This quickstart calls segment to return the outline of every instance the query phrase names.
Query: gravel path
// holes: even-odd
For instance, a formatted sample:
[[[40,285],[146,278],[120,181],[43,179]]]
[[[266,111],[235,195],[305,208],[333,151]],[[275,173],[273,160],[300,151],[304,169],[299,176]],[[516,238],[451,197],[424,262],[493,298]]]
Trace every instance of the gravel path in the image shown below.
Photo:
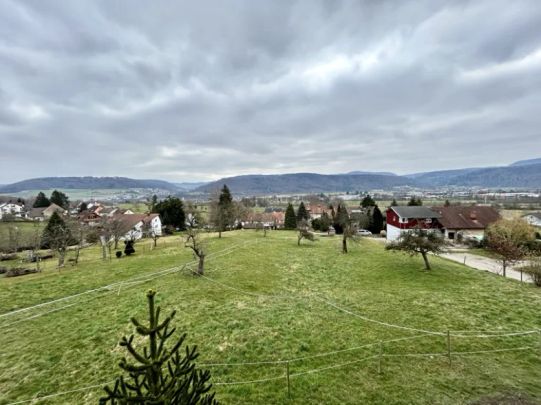
[[[464,264],[475,269],[487,271],[497,274],[502,275],[502,268],[501,263],[494,259],[469,253],[465,252],[450,252],[440,255],[440,256],[456,262]],[[518,263],[517,265],[508,267],[506,271],[506,277],[521,281],[521,273],[512,269],[523,263]],[[532,282],[531,278],[526,274],[522,274],[522,280],[525,282]]]

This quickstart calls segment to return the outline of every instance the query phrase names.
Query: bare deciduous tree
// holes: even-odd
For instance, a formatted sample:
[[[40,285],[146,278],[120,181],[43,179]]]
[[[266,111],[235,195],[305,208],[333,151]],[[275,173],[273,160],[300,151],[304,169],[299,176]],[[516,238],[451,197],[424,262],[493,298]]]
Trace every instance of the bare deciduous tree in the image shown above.
[[[206,253],[206,247],[205,242],[201,238],[199,229],[188,227],[186,234],[185,247],[190,248],[193,252],[194,256],[198,258],[198,266],[196,274],[199,275],[204,275],[204,268]]]
[[[398,240],[387,245],[386,250],[393,250],[404,251],[412,256],[420,253],[424,261],[426,271],[431,269],[428,259],[428,253],[439,254],[445,252],[446,243],[441,235],[439,235],[434,231],[429,231],[422,229],[415,229],[403,234],[402,234]]]

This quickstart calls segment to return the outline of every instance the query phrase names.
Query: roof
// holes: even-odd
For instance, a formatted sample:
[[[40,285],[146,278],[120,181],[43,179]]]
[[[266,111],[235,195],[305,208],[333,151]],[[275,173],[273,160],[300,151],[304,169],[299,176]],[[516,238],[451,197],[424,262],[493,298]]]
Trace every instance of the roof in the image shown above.
[[[398,214],[402,218],[440,218],[440,214],[427,207],[423,206],[393,206],[389,207]]]
[[[151,222],[155,217],[159,217],[159,214],[155,213],[150,214],[122,214],[114,215],[108,219],[110,221],[117,220],[121,221],[123,227],[127,232],[135,227],[138,223],[143,222],[143,224],[147,224]]]
[[[497,210],[491,207],[485,206],[449,206],[447,207],[433,207],[432,209],[439,212],[442,215],[439,221],[445,228],[452,229],[484,229],[492,223],[501,218]]]

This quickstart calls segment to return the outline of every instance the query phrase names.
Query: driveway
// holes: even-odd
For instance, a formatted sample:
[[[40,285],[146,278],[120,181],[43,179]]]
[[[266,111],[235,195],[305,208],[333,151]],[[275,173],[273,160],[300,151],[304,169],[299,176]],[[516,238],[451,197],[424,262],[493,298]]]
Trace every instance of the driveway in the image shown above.
[[[503,275],[501,263],[494,259],[469,253],[465,252],[451,252],[453,251],[440,255],[440,256],[456,262],[464,264],[475,269],[488,271],[499,275]],[[518,263],[517,265],[508,267],[506,271],[506,277],[521,281],[521,273],[513,269],[524,263]],[[522,281],[527,282],[532,282],[531,278],[526,274],[522,274]]]

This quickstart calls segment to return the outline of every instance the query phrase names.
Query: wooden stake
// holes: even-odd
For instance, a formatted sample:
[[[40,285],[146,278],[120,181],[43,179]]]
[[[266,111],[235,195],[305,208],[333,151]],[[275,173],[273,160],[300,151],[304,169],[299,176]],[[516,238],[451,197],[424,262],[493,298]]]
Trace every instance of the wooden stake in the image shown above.
[[[289,361],[287,361],[286,364],[286,370],[287,384],[288,394],[288,398],[291,399],[291,395],[290,380],[289,363]]]
[[[451,347],[450,332],[451,331],[447,330],[447,348],[448,356],[449,366],[451,366]]]
[[[381,374],[382,372],[382,357],[383,345],[381,341],[379,343],[379,350],[378,367],[378,374]]]

